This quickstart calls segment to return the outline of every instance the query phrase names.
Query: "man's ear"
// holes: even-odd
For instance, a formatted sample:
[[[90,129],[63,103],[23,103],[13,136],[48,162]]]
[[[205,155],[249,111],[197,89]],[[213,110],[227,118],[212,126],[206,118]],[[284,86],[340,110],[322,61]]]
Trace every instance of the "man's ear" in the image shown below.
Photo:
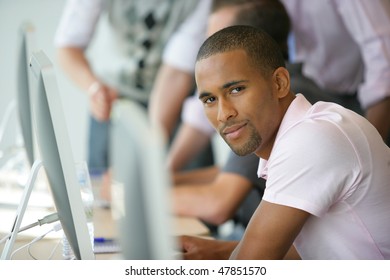
[[[290,91],[290,76],[288,70],[284,67],[279,67],[274,71],[273,76],[273,81],[279,98],[282,98],[286,96]]]

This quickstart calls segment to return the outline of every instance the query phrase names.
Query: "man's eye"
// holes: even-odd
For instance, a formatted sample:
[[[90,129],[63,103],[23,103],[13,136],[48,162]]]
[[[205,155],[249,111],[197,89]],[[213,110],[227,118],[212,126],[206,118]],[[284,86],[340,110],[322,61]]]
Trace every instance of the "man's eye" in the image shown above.
[[[203,98],[203,103],[208,104],[209,104],[215,101],[215,97],[209,97],[204,99]]]
[[[236,94],[234,93],[238,93],[244,89],[244,87],[234,87],[236,88],[232,89],[231,93]]]

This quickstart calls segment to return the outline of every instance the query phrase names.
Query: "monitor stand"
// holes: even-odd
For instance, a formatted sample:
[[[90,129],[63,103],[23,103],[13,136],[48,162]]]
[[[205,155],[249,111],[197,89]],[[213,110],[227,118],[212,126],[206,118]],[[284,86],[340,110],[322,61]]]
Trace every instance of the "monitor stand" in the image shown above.
[[[23,195],[20,203],[17,209],[15,220],[11,230],[10,235],[6,242],[1,256],[1,260],[5,260],[9,259],[18,233],[29,201],[31,193],[35,184],[36,179],[39,171],[42,166],[41,160],[36,160],[33,165],[28,180],[24,189]]]

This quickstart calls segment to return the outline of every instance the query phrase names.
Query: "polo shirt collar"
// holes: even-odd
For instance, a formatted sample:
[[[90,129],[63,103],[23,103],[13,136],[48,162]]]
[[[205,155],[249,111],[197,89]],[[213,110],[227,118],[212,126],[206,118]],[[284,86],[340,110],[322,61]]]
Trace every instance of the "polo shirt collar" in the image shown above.
[[[285,114],[283,118],[276,137],[274,143],[274,147],[280,137],[292,126],[296,123],[303,119],[309,109],[311,108],[312,104],[301,94],[297,94],[295,98],[290,105]],[[264,159],[260,158],[259,165],[257,173],[258,177],[261,178],[267,179],[268,167],[268,161]],[[271,153],[272,156],[272,150]]]

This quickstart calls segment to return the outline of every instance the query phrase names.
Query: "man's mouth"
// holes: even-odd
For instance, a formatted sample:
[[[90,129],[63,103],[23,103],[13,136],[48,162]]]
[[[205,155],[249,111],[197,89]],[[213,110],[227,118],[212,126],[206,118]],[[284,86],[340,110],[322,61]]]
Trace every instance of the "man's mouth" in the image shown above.
[[[239,138],[243,131],[243,129],[246,125],[246,123],[239,123],[241,124],[237,124],[225,127],[226,128],[222,129],[222,134],[226,139],[233,140]]]

